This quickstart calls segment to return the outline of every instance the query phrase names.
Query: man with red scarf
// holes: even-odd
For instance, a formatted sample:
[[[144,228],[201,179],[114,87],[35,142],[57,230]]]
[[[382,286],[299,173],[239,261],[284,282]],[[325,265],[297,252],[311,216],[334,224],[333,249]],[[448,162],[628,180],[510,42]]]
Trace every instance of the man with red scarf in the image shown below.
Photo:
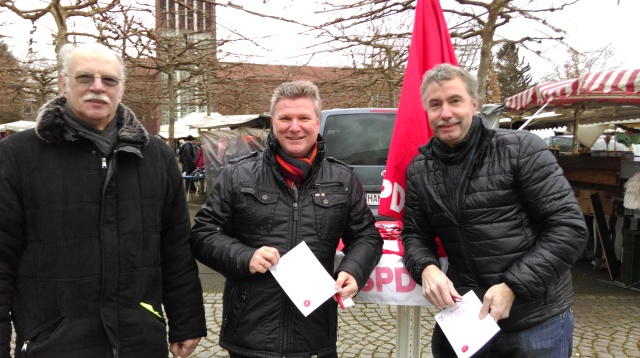
[[[332,158],[325,158],[324,140],[319,136],[321,101],[317,87],[309,81],[295,81],[282,84],[274,92],[271,102],[272,127],[265,152],[252,154],[230,162],[223,171],[214,187],[208,194],[207,202],[196,216],[191,236],[191,243],[197,259],[225,276],[222,325],[219,344],[230,352],[230,357],[337,357],[337,303],[331,298],[306,317],[294,305],[269,271],[292,248],[304,241],[325,268],[336,280],[336,289],[342,298],[353,298],[365,284],[381,255],[382,239],[375,225],[375,219],[366,203],[361,184],[348,166]],[[340,237],[344,244],[345,257],[334,272],[333,266],[335,253]]]

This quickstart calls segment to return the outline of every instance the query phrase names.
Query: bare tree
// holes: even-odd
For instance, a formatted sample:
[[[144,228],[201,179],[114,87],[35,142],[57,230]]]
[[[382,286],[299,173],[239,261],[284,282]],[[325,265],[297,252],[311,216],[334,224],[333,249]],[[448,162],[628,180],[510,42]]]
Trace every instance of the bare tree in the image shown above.
[[[57,82],[57,70],[55,64],[50,64],[45,61],[40,60],[26,63],[22,66],[21,71],[22,77],[21,90],[30,110],[30,119],[36,120],[36,110],[48,101],[56,96],[58,91]]]
[[[2,0],[0,3],[0,8],[4,8],[9,10],[23,19],[31,21],[34,29],[38,21],[46,15],[50,15],[55,19],[56,29],[54,36],[55,51],[57,53],[60,47],[69,42],[68,38],[75,35],[86,36],[87,32],[79,32],[69,31],[68,26],[69,20],[73,18],[78,17],[89,19],[95,16],[111,11],[121,0],[114,0],[105,1],[97,0],[77,0],[72,2],[68,5],[63,5],[61,0],[52,0],[41,7],[33,9],[20,7],[17,5],[18,1],[10,0]],[[26,2],[22,1],[19,3],[23,4]]]
[[[155,80],[155,88],[144,87],[136,91],[129,91],[133,98],[140,98],[139,105],[144,101],[153,101],[146,91],[151,89],[152,94],[162,88],[162,95],[156,106],[148,106],[148,110],[157,112],[159,106],[166,106],[169,117],[169,143],[173,147],[175,130],[176,110],[178,103],[182,106],[199,104],[210,93],[211,74],[217,63],[218,42],[215,38],[215,32],[204,29],[190,29],[181,23],[173,28],[165,28],[161,23],[152,28],[145,24],[143,13],[148,16],[153,15],[156,9],[152,7],[139,7],[135,8],[120,6],[118,14],[105,14],[100,20],[101,33],[112,41],[122,41],[122,52],[130,66],[140,73],[150,74]],[[176,18],[180,21],[194,21],[183,14],[191,14],[196,17],[205,15],[202,10],[192,8],[190,12],[167,14],[166,19]],[[182,3],[175,1],[189,9],[187,2]],[[144,98],[137,97],[136,93],[142,94]],[[163,18],[156,16],[156,21]]]
[[[26,60],[20,61],[11,54],[4,43],[0,43],[0,90],[2,94],[0,100],[0,116],[10,122],[20,119],[35,120],[37,109],[50,99],[54,97],[57,91],[56,80],[56,70],[55,65],[51,65],[48,61],[31,57]]]
[[[22,119],[22,93],[20,90],[21,77],[20,79],[20,63],[8,49],[6,44],[0,42],[0,123],[6,123],[16,121]]]
[[[542,78],[542,82],[557,81],[566,79],[577,78],[588,72],[598,69],[613,69],[620,68],[621,63],[610,60],[614,57],[614,52],[610,45],[605,46],[591,51],[581,53],[575,49],[570,47],[567,51],[570,56],[569,60],[561,65],[556,65],[553,72],[546,75]]]
[[[579,0],[566,0],[559,4],[545,6],[533,1],[501,0],[484,1],[468,0],[452,0],[456,5],[443,10],[448,21],[450,34],[458,52],[464,51],[464,61],[459,62],[468,69],[477,72],[480,101],[484,101],[487,80],[494,46],[507,42],[516,44],[539,54],[534,45],[546,41],[562,41],[564,31],[545,20],[545,15],[555,11],[561,11]],[[334,34],[331,29],[339,25],[346,28],[360,26],[378,20],[383,21],[406,12],[414,13],[416,0],[383,1],[379,0],[357,0],[347,4],[325,1],[329,11],[333,11],[337,14],[334,20],[316,27],[324,36],[342,43],[341,48],[360,45],[363,41],[359,37],[345,38]],[[517,19],[522,23],[528,22],[544,29],[537,34],[511,38],[498,34],[498,29]],[[406,39],[411,35],[402,30],[382,33],[379,35],[390,38]],[[480,58],[474,58],[472,53],[479,49]],[[472,46],[462,48],[464,42],[470,42]],[[349,16],[343,16],[343,12],[350,12]]]
[[[349,82],[344,83],[346,89],[358,93],[362,93],[368,100],[368,107],[397,107],[399,98],[399,90],[402,84],[402,77],[405,70],[408,53],[408,48],[405,38],[393,38],[385,36],[382,27],[378,27],[373,24],[367,24],[368,35],[351,42],[350,47],[345,49],[349,54],[353,70],[358,76],[358,80],[350,85]],[[346,35],[347,29],[340,28]],[[357,42],[357,46],[353,46]]]

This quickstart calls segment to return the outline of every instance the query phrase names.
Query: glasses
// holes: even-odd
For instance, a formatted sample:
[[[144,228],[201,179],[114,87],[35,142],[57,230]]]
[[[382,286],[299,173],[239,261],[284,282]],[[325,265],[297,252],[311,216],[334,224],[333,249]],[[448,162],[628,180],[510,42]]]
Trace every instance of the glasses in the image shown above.
[[[118,86],[121,80],[115,76],[107,75],[100,75],[84,74],[73,77],[78,84],[86,86],[90,86],[94,81],[96,77],[100,77],[102,84],[107,87],[114,87]],[[66,73],[65,76],[70,77]]]

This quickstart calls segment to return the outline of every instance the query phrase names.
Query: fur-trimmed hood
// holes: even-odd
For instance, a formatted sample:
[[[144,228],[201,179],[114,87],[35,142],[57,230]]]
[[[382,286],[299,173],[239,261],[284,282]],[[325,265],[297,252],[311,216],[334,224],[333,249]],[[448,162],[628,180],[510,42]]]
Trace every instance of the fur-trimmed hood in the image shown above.
[[[65,105],[67,101],[65,97],[59,96],[49,101],[39,110],[36,122],[36,133],[39,138],[48,143],[58,143],[71,139],[72,132],[69,127],[65,124],[62,113]],[[119,104],[116,111],[116,116],[119,140],[122,141],[144,145],[149,142],[149,134],[138,120],[133,112],[123,104]]]

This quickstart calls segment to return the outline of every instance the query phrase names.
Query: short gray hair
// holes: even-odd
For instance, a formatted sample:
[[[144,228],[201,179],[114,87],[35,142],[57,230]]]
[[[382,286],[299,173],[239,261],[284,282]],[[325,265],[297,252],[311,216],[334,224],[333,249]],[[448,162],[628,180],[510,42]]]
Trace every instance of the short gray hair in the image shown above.
[[[280,85],[275,89],[271,99],[270,112],[272,117],[274,114],[276,105],[279,100],[284,98],[288,99],[309,98],[313,101],[316,116],[319,118],[321,114],[321,100],[318,88],[311,82],[306,80],[300,80],[298,81],[287,82]]]
[[[58,52],[58,60],[60,64],[60,73],[67,74],[72,56],[75,50],[79,49],[84,50],[92,50],[100,53],[107,57],[112,56],[117,59],[120,64],[121,70],[121,81],[124,82],[126,75],[126,67],[122,58],[116,52],[104,45],[96,42],[96,43],[77,44],[67,43],[60,48]]]
[[[452,80],[459,77],[464,83],[468,94],[469,94],[471,101],[477,100],[478,96],[478,87],[477,80],[467,71],[460,67],[452,65],[448,63],[444,63],[436,66],[424,74],[422,84],[420,89],[422,97],[423,105],[427,108],[425,103],[426,99],[425,96],[427,88],[429,85],[435,82],[441,84],[443,81]]]

